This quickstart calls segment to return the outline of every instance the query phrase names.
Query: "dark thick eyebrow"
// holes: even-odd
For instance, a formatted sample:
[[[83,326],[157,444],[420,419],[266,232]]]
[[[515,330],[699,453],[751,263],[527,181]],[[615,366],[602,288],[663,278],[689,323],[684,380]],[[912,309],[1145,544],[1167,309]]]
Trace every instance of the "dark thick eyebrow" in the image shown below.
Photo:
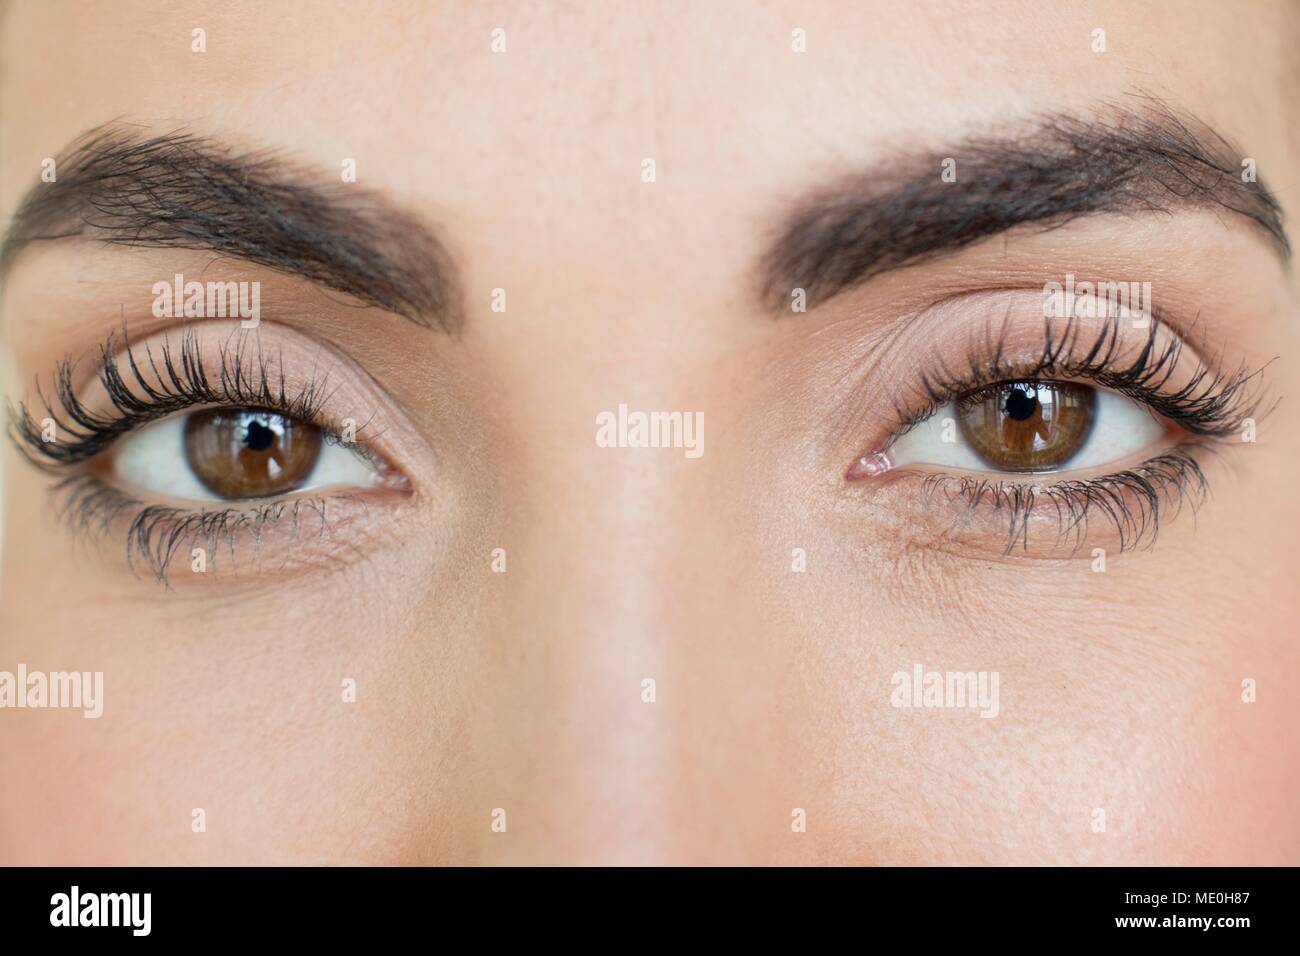
[[[310,280],[425,325],[454,333],[461,325],[460,299],[453,260],[430,227],[374,192],[338,178],[337,182],[271,152],[237,152],[208,138],[181,131],[147,138],[124,125],[109,125],[90,131],[56,158],[55,182],[36,184],[25,197],[0,248],[0,275],[9,267],[19,252],[32,243],[82,236],[117,245],[209,250]]]
[[[1241,216],[1263,232],[1286,261],[1291,253],[1278,202],[1261,181],[1243,181],[1243,155],[1205,124],[1179,114],[1157,99],[1142,95],[1136,108],[1104,104],[1100,119],[1058,115],[1042,117],[1008,134],[978,136],[941,151],[899,159],[843,181],[796,203],[760,262],[761,298],[773,309],[789,309],[794,289],[804,289],[808,309],[877,275],[938,256],[1025,224],[1054,228],[1079,217],[1103,213],[1171,213],[1180,208],[1220,209]],[[940,178],[945,159],[955,160],[955,182]]]

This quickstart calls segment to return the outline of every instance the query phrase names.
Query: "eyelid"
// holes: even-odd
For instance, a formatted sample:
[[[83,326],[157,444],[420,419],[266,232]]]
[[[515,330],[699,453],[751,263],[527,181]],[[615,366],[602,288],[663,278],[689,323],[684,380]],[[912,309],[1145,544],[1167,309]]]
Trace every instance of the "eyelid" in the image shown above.
[[[162,333],[138,343],[114,331],[100,348],[95,375],[86,386],[75,362],[67,358],[56,368],[54,393],[48,397],[37,385],[44,412],[21,404],[11,415],[11,430],[25,456],[38,466],[55,472],[94,461],[129,434],[175,414],[210,407],[256,408],[275,412],[313,425],[335,440],[345,435],[355,451],[379,467],[393,484],[403,473],[383,447],[387,430],[399,419],[391,406],[369,388],[366,376],[347,374],[343,359],[332,360],[323,347],[285,329],[275,329],[272,348],[265,347],[261,335],[265,323],[257,330],[201,330],[186,326],[179,336]],[[55,441],[45,441],[41,420],[54,422]],[[382,428],[377,424],[381,408],[389,413]]]
[[[870,369],[846,395],[848,402],[838,415],[845,442],[860,441],[842,473],[845,491],[880,513],[897,514],[898,539],[927,550],[940,549],[984,559],[992,549],[1021,556],[1068,557],[1086,542],[1122,550],[1154,541],[1155,530],[1185,503],[1194,510],[1204,500],[1209,484],[1199,462],[1216,446],[1227,443],[1245,419],[1262,415],[1262,369],[1228,363],[1219,352],[1211,364],[1156,310],[1146,328],[1118,325],[1112,317],[1055,320],[1043,315],[1041,290],[997,290],[952,296],[908,317],[886,337],[862,340],[869,349],[858,362]],[[956,397],[1006,380],[1072,380],[1131,399],[1165,422],[1169,439],[1128,459],[1099,468],[1035,473],[897,466],[890,453],[898,439]],[[881,383],[893,381],[893,401],[880,402]]]
[[[51,486],[56,516],[74,538],[100,544],[116,537],[125,544],[126,566],[135,573],[146,570],[167,585],[195,545],[229,572],[253,564],[259,572],[245,581],[251,586],[293,571],[336,568],[401,539],[407,500],[419,508],[428,503],[408,474],[433,482],[437,471],[429,445],[374,379],[343,355],[297,331],[266,322],[244,334],[235,323],[197,323],[135,343],[114,334],[102,345],[98,379],[68,358],[58,365],[54,393],[37,390],[44,407],[11,409],[10,435],[30,462],[61,479]],[[103,476],[117,442],[171,418],[214,407],[257,407],[282,413],[285,408],[324,433],[327,444],[338,444],[347,419],[356,427],[349,451],[374,463],[378,477],[373,487],[299,489],[275,498],[175,502],[141,489],[116,487]],[[182,356],[201,355],[210,389],[188,388]],[[41,419],[58,417],[57,440],[43,443]],[[173,380],[160,350],[169,342],[179,386]],[[249,395],[248,382],[259,385],[265,367],[269,388]],[[135,380],[127,354],[132,355],[149,388]],[[214,576],[185,574],[181,579],[200,584]],[[233,356],[241,356],[242,377],[233,375]],[[114,392],[129,407],[124,410],[108,400]]]
[[[877,441],[859,453],[856,460],[885,452],[890,444],[949,400],[1001,380],[1034,379],[1077,381],[1118,392],[1152,407],[1154,412],[1195,434],[1211,437],[1230,433],[1259,405],[1259,369],[1210,365],[1155,309],[1144,327],[1109,316],[1056,319],[1044,316],[1042,290],[974,294],[950,298],[916,317],[900,338],[899,353],[914,353],[907,362],[899,355],[889,373],[900,379],[894,419]],[[940,332],[936,325],[953,326]]]

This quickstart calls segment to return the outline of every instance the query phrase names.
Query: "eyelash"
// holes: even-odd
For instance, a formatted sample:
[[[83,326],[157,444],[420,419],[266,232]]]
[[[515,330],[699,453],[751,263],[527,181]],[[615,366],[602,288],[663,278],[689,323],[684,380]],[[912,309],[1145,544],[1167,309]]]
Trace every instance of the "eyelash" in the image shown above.
[[[325,443],[342,442],[341,432],[325,422],[322,409],[329,399],[327,375],[314,375],[298,392],[289,392],[280,361],[278,377],[272,375],[261,348],[249,355],[249,339],[242,334],[220,345],[216,380],[204,364],[197,335],[186,329],[177,349],[167,340],[156,351],[146,346],[143,366],[132,351],[126,333],[110,335],[100,348],[97,377],[113,410],[102,415],[88,408],[76,394],[74,360],[65,357],[56,368],[53,403],[37,385],[38,395],[61,440],[43,442],[41,427],[25,403],[9,407],[9,433],[22,454],[38,468],[64,477],[53,489],[60,517],[75,533],[105,533],[119,518],[132,517],[126,533],[126,561],[134,574],[144,566],[166,586],[168,569],[177,552],[201,542],[214,560],[219,551],[234,555],[237,536],[250,536],[256,554],[265,530],[288,520],[295,541],[303,518],[310,512],[320,520],[319,535],[327,530],[327,501],[356,498],[346,494],[285,499],[200,511],[144,503],[83,470],[120,439],[153,422],[188,409],[219,406],[257,408],[282,414],[318,428]],[[373,461],[376,456],[359,434],[367,426],[359,425],[348,447]]]
[[[1186,502],[1196,511],[1209,493],[1208,481],[1188,445],[1171,449],[1127,470],[1093,479],[1060,481],[1042,486],[1022,482],[931,474],[923,480],[927,495],[943,494],[948,502],[961,504],[971,513],[983,505],[1006,519],[1008,530],[1003,555],[1010,555],[1019,546],[1027,552],[1030,516],[1048,509],[1057,520],[1057,545],[1072,542],[1071,552],[1078,550],[1087,539],[1089,519],[1098,514],[1114,526],[1121,552],[1138,547],[1143,542],[1153,547],[1163,515],[1177,514]],[[1209,446],[1199,442],[1194,447],[1207,450]]]
[[[227,553],[233,563],[239,535],[250,536],[255,555],[260,549],[264,532],[286,520],[290,521],[293,538],[296,542],[303,518],[310,511],[320,523],[315,536],[322,537],[328,529],[327,503],[354,497],[346,495],[272,500],[264,504],[195,512],[172,507],[145,504],[93,477],[75,474],[56,485],[53,492],[61,498],[60,517],[70,527],[83,533],[107,532],[117,518],[125,514],[132,515],[126,534],[126,559],[131,572],[139,574],[142,565],[161,583],[167,585],[167,573],[177,553],[201,545],[214,562],[219,554]]]
[[[104,416],[91,411],[76,395],[74,362],[69,357],[60,362],[55,372],[55,400],[72,426],[59,416],[37,383],[37,393],[60,435],[71,435],[70,441],[43,442],[41,429],[24,403],[10,410],[11,429],[28,459],[40,468],[59,470],[94,459],[120,438],[152,422],[189,408],[209,406],[238,406],[268,410],[309,423],[337,441],[338,434],[322,424],[320,410],[328,399],[326,378],[313,378],[296,396],[288,394],[281,361],[278,385],[274,384],[262,349],[257,350],[254,375],[247,354],[248,339],[241,334],[232,350],[230,339],[219,348],[220,376],[214,384],[204,363],[197,335],[188,330],[182,336],[178,357],[169,341],[159,346],[160,367],[152,348],[146,348],[149,369],[154,373],[152,381],[143,373],[124,331],[120,339],[112,333],[100,348],[98,379],[114,412]],[[140,392],[133,391],[122,374],[118,352],[127,354],[126,370]]]
[[[1082,545],[1089,519],[1098,513],[1114,525],[1122,550],[1154,541],[1163,512],[1176,511],[1188,500],[1197,508],[1208,493],[1208,482],[1194,454],[1236,431],[1245,417],[1259,417],[1259,403],[1250,388],[1263,370],[1222,373],[1202,364],[1186,384],[1172,392],[1163,391],[1185,347],[1177,335],[1157,350],[1160,321],[1153,315],[1145,346],[1133,361],[1116,366],[1119,336],[1114,325],[1105,325],[1080,359],[1075,359],[1078,331],[1073,320],[1055,337],[1049,322],[1043,352],[1035,363],[1015,365],[1005,362],[1001,341],[986,349],[987,361],[972,352],[966,371],[955,376],[946,369],[922,376],[923,401],[909,413],[897,408],[900,423],[887,445],[933,415],[948,402],[1002,380],[1065,377],[1089,380],[1140,402],[1190,433],[1194,439],[1127,470],[1097,478],[1044,483],[947,475],[925,476],[926,495],[939,494],[974,511],[982,506],[1006,517],[1009,529],[1004,554],[1027,544],[1029,517],[1049,506],[1059,521],[1059,540],[1072,536]],[[100,350],[98,378],[115,412],[103,416],[88,409],[76,395],[73,360],[64,358],[55,372],[55,398],[62,415],[37,387],[39,395],[64,442],[43,442],[41,428],[25,404],[10,408],[10,434],[27,459],[44,470],[61,474],[97,458],[120,438],[152,422],[189,408],[224,406],[263,408],[318,427],[325,441],[340,441],[340,434],[322,421],[321,408],[328,399],[325,378],[314,378],[296,394],[289,394],[283,374],[275,381],[260,348],[250,366],[244,337],[220,347],[220,374],[214,383],[202,360],[197,336],[186,330],[177,352],[168,341],[144,354],[155,379],[146,377],[125,335],[111,334]],[[266,527],[290,520],[295,537],[305,508],[317,514],[325,531],[327,498],[278,499],[257,505],[198,512],[142,503],[88,474],[66,476],[53,490],[64,497],[60,515],[75,531],[105,531],[117,517],[135,512],[127,531],[126,556],[133,572],[143,563],[163,583],[174,555],[185,543],[204,541],[214,556],[221,547],[233,554],[236,535],[251,534],[255,550]],[[139,391],[128,386],[118,354],[126,353],[126,372]],[[374,455],[358,440],[351,445],[369,458]]]
[[[1179,363],[1185,343],[1175,334],[1162,347],[1158,342],[1162,322],[1153,314],[1145,345],[1131,362],[1119,358],[1120,338],[1117,323],[1105,324],[1086,350],[1078,352],[1079,327],[1073,318],[1057,336],[1049,320],[1043,351],[1035,362],[1015,364],[1005,361],[1003,341],[992,342],[982,355],[971,352],[967,369],[956,375],[941,367],[938,374],[922,374],[923,401],[911,411],[896,407],[899,423],[886,448],[951,402],[1004,381],[1055,378],[1084,379],[1135,400],[1187,431],[1192,437],[1133,467],[1095,478],[1049,482],[936,474],[923,477],[927,499],[942,493],[946,502],[964,507],[968,517],[983,507],[1006,519],[1009,528],[1003,554],[1028,549],[1029,517],[1046,510],[1058,520],[1057,544],[1072,540],[1075,551],[1086,541],[1088,521],[1096,515],[1113,524],[1121,551],[1154,544],[1163,515],[1177,512],[1188,502],[1195,511],[1209,494],[1209,483],[1195,455],[1217,451],[1219,443],[1239,430],[1244,419],[1266,415],[1254,388],[1264,369],[1220,372],[1202,363],[1184,385],[1172,391],[1164,390]]]
[[[947,402],[1005,380],[1057,377],[1084,379],[1139,401],[1198,437],[1221,438],[1234,432],[1244,418],[1255,416],[1259,402],[1249,391],[1264,369],[1249,372],[1243,367],[1231,373],[1218,372],[1203,363],[1184,385],[1171,393],[1163,390],[1178,365],[1185,343],[1173,334],[1167,344],[1157,349],[1162,322],[1152,315],[1144,349],[1128,364],[1116,367],[1120,338],[1115,323],[1104,325],[1082,358],[1074,358],[1079,332],[1076,321],[1071,319],[1058,337],[1048,322],[1045,345],[1037,362],[1016,365],[1005,361],[1002,341],[992,344],[984,354],[992,353],[992,360],[983,360],[972,351],[967,372],[954,376],[943,368],[938,375],[923,374],[924,403],[909,414],[898,408],[900,425],[891,438],[891,443],[932,415]]]

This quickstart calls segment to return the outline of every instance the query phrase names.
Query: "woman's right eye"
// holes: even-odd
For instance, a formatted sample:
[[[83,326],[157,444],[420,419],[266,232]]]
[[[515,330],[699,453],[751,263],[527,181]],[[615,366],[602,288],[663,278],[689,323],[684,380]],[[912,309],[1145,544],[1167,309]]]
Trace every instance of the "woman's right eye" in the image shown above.
[[[336,442],[329,441],[319,427],[284,414],[264,409],[221,407],[190,412],[153,423],[120,439],[108,453],[107,471],[115,485],[142,495],[203,502],[255,501],[326,488],[366,488],[375,484],[378,470],[361,455]]]

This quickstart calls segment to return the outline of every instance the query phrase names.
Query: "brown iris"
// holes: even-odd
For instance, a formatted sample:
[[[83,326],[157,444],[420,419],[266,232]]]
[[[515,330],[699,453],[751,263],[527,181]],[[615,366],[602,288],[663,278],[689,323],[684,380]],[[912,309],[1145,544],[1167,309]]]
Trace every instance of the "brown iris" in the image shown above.
[[[319,457],[322,443],[320,430],[308,424],[270,411],[221,409],[191,414],[185,423],[184,445],[187,461],[194,474],[213,493],[227,499],[252,499],[284,494],[300,486],[311,474]]]
[[[957,402],[958,424],[964,438],[980,457],[991,466],[1006,470],[1031,472],[1055,470],[1067,463],[1084,445],[1094,420],[1095,391],[1087,386],[1066,382],[1018,381],[999,383],[972,393]]]

